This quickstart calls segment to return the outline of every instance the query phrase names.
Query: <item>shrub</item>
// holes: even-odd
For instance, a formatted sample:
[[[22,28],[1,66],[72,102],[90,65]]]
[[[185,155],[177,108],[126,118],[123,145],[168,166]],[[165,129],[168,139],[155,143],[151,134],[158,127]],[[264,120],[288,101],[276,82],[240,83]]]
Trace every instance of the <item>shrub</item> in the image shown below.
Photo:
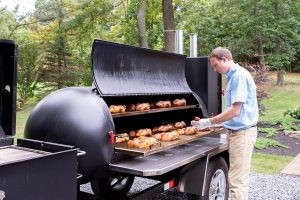
[[[293,118],[298,119],[300,119],[300,105],[298,108],[294,108],[289,110],[285,112],[284,111],[284,116],[289,115]]]
[[[275,147],[288,148],[288,146],[284,145],[279,142],[278,141],[267,138],[258,137],[255,146],[255,148],[262,150],[260,149],[265,149],[269,147]]]

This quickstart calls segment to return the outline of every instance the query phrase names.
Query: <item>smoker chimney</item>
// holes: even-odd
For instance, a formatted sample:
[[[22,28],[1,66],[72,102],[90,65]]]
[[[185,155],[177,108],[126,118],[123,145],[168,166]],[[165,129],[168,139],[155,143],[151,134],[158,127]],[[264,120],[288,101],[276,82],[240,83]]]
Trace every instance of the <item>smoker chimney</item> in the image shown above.
[[[183,54],[183,30],[175,30],[175,53],[182,54]]]
[[[196,34],[192,34],[191,36],[190,34],[190,57],[197,57],[197,36]]]

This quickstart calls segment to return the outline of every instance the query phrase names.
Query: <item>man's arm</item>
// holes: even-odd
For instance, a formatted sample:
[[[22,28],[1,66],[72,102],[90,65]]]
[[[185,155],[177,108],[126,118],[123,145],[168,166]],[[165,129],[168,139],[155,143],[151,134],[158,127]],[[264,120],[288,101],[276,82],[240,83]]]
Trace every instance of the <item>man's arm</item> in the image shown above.
[[[239,102],[237,102],[233,104],[227,109],[218,115],[214,117],[210,118],[211,123],[214,124],[221,124],[223,122],[227,121],[240,114],[241,107],[243,103]]]

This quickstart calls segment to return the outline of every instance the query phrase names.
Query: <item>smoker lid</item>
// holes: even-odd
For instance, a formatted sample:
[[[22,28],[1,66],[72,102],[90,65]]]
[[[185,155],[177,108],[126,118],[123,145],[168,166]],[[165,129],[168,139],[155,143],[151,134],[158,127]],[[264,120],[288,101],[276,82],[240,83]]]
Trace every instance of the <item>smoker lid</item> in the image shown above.
[[[17,45],[13,41],[9,40],[4,40],[0,39],[0,85],[1,89],[0,102],[0,139],[7,136],[11,136],[15,134],[16,114],[16,80],[17,58]]]
[[[182,55],[148,49],[98,40],[95,40],[93,44],[92,55],[92,68],[95,84],[101,96],[129,96],[150,95],[191,94],[192,92],[187,83],[185,76],[185,64],[186,56]]]

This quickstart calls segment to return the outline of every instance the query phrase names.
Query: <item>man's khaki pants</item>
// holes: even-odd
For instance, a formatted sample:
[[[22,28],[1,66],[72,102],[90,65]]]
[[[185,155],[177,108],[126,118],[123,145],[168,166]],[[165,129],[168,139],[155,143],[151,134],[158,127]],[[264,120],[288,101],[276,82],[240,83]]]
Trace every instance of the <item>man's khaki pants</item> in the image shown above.
[[[229,150],[229,175],[228,173],[229,181],[229,189],[231,197],[231,200],[248,200],[249,182],[249,177],[251,161],[254,146],[256,141],[257,133],[257,127],[253,127],[248,129],[235,132],[228,130],[227,134],[227,138]]]

